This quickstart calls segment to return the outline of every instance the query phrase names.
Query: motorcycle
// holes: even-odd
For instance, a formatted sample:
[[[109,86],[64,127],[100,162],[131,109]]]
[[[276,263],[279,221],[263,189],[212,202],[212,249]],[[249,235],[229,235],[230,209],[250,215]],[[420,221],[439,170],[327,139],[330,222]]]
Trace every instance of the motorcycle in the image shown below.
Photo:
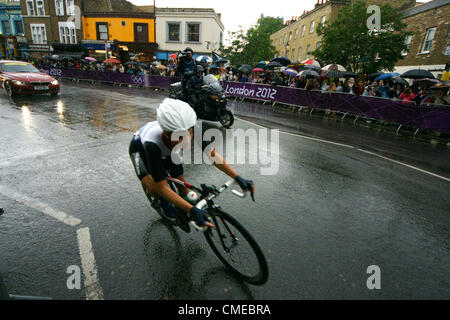
[[[211,121],[219,121],[224,127],[229,128],[234,124],[234,114],[226,107],[228,100],[224,90],[214,75],[209,75],[203,77],[203,84],[195,99],[190,98],[186,99],[184,95],[181,82],[172,84],[169,91],[169,98],[182,100],[190,104],[191,106],[196,112],[199,119]],[[193,96],[190,93],[189,96]]]

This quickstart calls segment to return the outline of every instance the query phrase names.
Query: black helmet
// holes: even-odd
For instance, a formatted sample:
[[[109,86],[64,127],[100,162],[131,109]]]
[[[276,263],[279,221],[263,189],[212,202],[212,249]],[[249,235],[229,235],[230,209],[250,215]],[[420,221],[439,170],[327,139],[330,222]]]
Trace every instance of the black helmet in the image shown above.
[[[197,65],[196,70],[198,72],[202,72],[203,74],[204,70],[203,66],[199,65]]]
[[[188,47],[183,51],[185,52],[189,52],[189,50],[192,54],[193,52],[193,50],[189,47]]]

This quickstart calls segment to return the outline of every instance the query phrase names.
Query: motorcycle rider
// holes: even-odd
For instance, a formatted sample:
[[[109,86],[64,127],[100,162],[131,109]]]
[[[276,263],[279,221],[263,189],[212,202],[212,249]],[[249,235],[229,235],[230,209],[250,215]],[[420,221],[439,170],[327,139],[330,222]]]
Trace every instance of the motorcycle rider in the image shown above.
[[[203,77],[204,69],[201,65],[197,65],[196,68],[196,72],[195,76],[190,79],[187,85],[187,90],[189,93],[189,98],[192,103],[192,105],[195,109],[199,109],[199,111],[201,111],[200,100],[199,93],[200,95],[200,90],[203,84]]]
[[[179,56],[179,60],[176,73],[180,75],[182,84],[183,94],[185,101],[188,97],[188,92],[187,88],[188,84],[192,77],[194,77],[196,72],[196,62],[193,56],[193,50],[188,46]]]

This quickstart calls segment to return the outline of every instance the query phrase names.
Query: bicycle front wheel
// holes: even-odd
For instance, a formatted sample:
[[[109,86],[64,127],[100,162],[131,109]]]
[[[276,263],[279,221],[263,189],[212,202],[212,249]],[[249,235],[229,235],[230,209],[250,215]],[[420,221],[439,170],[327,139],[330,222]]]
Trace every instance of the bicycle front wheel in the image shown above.
[[[232,271],[237,276],[247,282],[256,285],[262,285],[268,280],[268,268],[266,260],[262,251],[257,243],[248,231],[234,218],[222,210],[216,209],[216,214],[212,216],[213,222],[217,228],[209,228],[204,234],[207,241],[213,251],[222,263]]]

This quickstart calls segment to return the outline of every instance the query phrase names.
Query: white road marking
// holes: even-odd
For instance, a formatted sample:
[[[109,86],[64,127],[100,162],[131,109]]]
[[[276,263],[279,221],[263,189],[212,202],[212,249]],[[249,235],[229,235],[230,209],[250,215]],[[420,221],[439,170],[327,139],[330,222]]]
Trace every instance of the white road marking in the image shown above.
[[[446,181],[450,181],[450,179],[428,171],[409,165],[389,158],[379,155],[378,154],[361,149],[359,149],[353,146],[337,143],[329,141],[316,138],[309,137],[297,134],[287,133],[289,132],[280,131],[280,133],[281,133],[289,135],[312,140],[327,143],[344,147],[353,149],[357,149],[358,151],[378,157],[407,167],[432,176],[442,179]],[[241,121],[263,128],[266,128],[255,123],[238,118],[235,118]]]
[[[357,149],[358,151],[375,156],[389,161],[393,162],[397,164],[402,165],[407,167],[435,177],[442,179],[446,181],[450,181],[450,179],[436,174],[419,168],[413,166],[394,160],[387,157],[382,156],[375,153],[371,152],[361,149]]]
[[[279,131],[280,133],[288,135],[295,136],[306,139],[331,144],[354,149],[355,147],[349,145],[333,142],[317,138],[315,138],[298,134],[291,133],[283,131]],[[261,128],[267,129],[267,127],[264,127],[252,122],[248,121],[239,118],[235,118],[238,119],[240,121],[244,122],[257,126]]]
[[[89,228],[82,228],[77,230],[77,234],[79,249],[81,260],[82,268],[84,276],[84,285],[86,289],[86,300],[103,300],[103,292],[98,279],[97,270],[92,244],[91,242]]]
[[[15,191],[10,188],[0,185],[0,193],[8,197],[29,207],[41,212],[58,220],[70,226],[75,226],[81,223],[81,220],[71,216],[66,213],[62,211],[58,210],[52,208],[46,204],[21,194]]]

